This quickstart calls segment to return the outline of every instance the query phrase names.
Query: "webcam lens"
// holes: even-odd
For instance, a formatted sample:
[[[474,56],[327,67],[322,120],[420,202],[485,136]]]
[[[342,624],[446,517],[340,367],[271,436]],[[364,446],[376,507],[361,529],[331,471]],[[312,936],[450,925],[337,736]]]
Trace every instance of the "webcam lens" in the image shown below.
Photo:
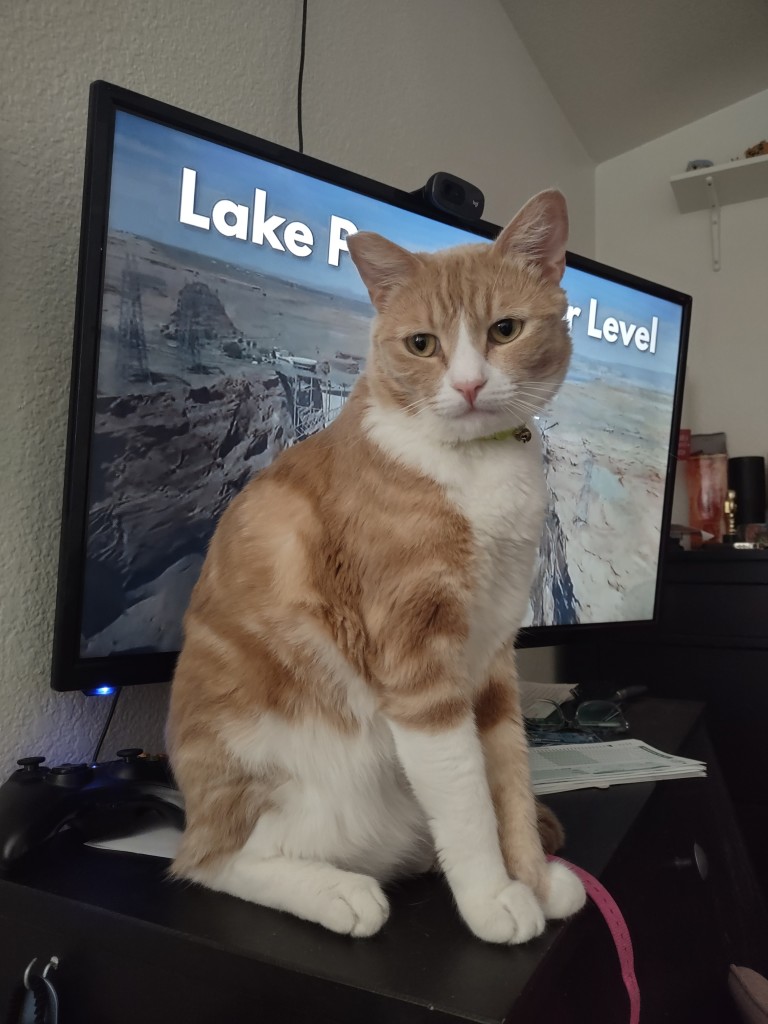
[[[460,204],[464,202],[465,195],[464,190],[461,186],[454,182],[444,182],[443,189],[444,197],[453,203]]]

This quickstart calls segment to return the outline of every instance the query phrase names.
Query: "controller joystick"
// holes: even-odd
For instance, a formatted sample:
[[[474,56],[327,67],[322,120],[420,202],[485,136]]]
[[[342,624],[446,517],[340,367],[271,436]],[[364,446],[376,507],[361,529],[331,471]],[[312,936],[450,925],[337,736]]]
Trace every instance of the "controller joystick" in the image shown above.
[[[0,873],[8,870],[32,849],[40,845],[64,828],[70,828],[90,839],[129,834],[160,819],[180,828],[184,827],[184,805],[166,762],[158,759],[144,758],[141,748],[126,748],[118,751],[118,761],[102,764],[62,764],[50,767],[43,766],[44,757],[23,757],[18,760],[19,767],[0,788]]]
[[[124,748],[117,751],[117,757],[127,763],[135,763],[136,761],[144,752],[142,748]]]
[[[16,761],[19,767],[13,774],[12,778],[16,779],[21,785],[40,783],[49,772],[49,768],[43,767],[43,763],[46,759],[41,756],[22,757]]]
[[[113,762],[109,766],[110,774],[115,777],[123,779],[138,779],[142,777],[142,764],[140,759],[144,752],[142,748],[124,748],[115,752],[118,760]]]
[[[167,760],[147,757],[141,748],[123,748],[116,752],[117,760],[106,764],[106,770],[110,776],[121,780],[141,782],[155,782],[159,784],[174,785],[172,777]]]

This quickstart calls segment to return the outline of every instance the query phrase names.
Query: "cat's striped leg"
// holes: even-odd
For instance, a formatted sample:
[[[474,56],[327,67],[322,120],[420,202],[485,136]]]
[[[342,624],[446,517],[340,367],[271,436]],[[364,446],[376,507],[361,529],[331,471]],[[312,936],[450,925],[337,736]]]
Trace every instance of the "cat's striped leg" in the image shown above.
[[[323,862],[295,859],[279,856],[261,860],[247,849],[247,844],[244,849],[216,864],[193,868],[185,872],[185,877],[216,890],[317,923],[335,932],[360,937],[373,935],[382,927],[389,914],[388,902],[378,882],[370,876],[343,870]]]
[[[503,856],[510,875],[529,884],[541,902],[546,917],[559,919],[570,916],[583,906],[586,896],[581,882],[560,863],[546,861],[539,828],[539,811],[531,788],[527,744],[518,693],[513,651],[504,651],[496,660],[487,686],[478,694],[475,705],[475,716],[485,756],[488,779],[496,812]]]

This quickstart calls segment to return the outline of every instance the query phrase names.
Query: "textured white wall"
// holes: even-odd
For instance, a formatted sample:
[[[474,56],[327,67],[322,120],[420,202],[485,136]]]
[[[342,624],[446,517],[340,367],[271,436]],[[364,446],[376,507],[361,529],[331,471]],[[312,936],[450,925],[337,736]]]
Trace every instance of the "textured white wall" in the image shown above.
[[[75,284],[88,84],[100,77],[290,146],[296,145],[295,95],[300,19],[300,0],[58,0],[26,0],[5,5],[0,85],[2,186],[0,190],[0,355],[0,447],[3,485],[0,493],[0,774],[4,777],[18,755],[40,752],[52,760],[88,758],[107,711],[105,702],[75,694],[57,695],[48,689]],[[530,193],[555,183],[568,193],[573,211],[573,249],[591,255],[594,233],[594,170],[496,0],[310,0],[304,124],[307,152],[403,188],[417,188],[436,169],[447,169],[479,184],[487,195],[487,217],[504,221]],[[130,743],[161,750],[167,686],[126,689],[105,753]]]
[[[766,285],[768,281],[768,198],[722,207],[722,270],[712,270],[708,211],[680,215],[668,179],[685,171],[688,160],[704,157],[723,164],[766,136],[768,129],[768,91],[763,92],[598,166],[596,178],[597,257],[603,260],[693,295],[693,310],[683,423],[697,432],[727,431],[730,455],[768,455],[768,331],[766,327]]]

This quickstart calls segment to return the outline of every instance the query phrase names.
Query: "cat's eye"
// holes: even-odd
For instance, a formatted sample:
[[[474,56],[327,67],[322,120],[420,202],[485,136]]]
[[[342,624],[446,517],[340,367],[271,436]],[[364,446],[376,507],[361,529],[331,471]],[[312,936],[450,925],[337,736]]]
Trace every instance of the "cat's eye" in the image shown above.
[[[522,320],[510,317],[504,318],[494,323],[489,330],[489,339],[495,343],[500,345],[507,344],[517,338],[523,329],[524,323]]]
[[[436,353],[438,345],[438,340],[436,336],[428,333],[417,333],[406,338],[405,341],[406,348],[414,355],[422,357],[430,357]]]

